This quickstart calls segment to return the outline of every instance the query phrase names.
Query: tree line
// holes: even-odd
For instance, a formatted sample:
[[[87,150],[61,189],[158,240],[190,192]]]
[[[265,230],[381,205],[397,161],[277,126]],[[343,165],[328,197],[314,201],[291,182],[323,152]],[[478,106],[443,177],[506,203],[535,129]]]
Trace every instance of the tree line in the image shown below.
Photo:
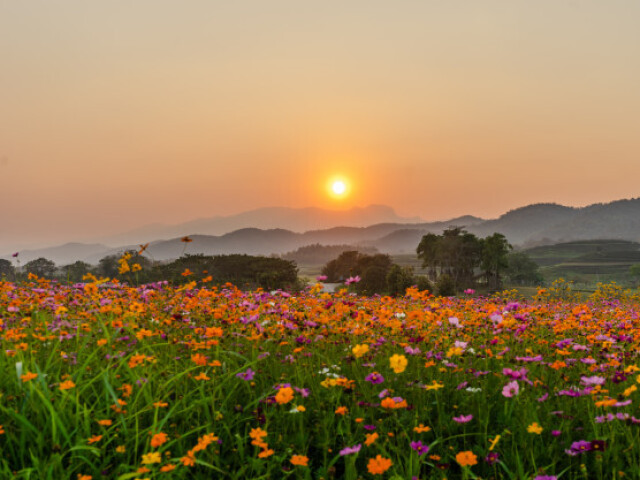
[[[494,291],[502,288],[506,276],[513,285],[539,285],[543,280],[536,264],[524,252],[514,252],[505,235],[496,233],[481,239],[460,227],[450,227],[439,235],[431,233],[424,235],[415,250],[426,274],[416,274],[412,267],[395,264],[390,255],[378,253],[374,250],[361,249],[356,250],[348,246],[330,246],[312,245],[283,256],[285,258],[244,255],[185,255],[171,262],[157,262],[146,256],[143,251],[128,251],[120,255],[108,255],[99,260],[96,266],[80,261],[60,267],[46,258],[34,259],[18,269],[8,260],[0,259],[0,279],[16,281],[25,280],[30,273],[43,278],[52,278],[72,283],[84,281],[89,274],[104,278],[117,279],[134,285],[166,280],[176,284],[183,284],[196,279],[206,279],[214,284],[232,283],[241,288],[300,289],[305,285],[298,277],[297,263],[292,258],[294,253],[303,257],[326,257],[329,253],[336,256],[322,267],[322,273],[328,282],[343,283],[347,281],[353,291],[363,295],[384,294],[401,295],[411,286],[443,295],[454,295],[470,288],[480,288],[487,291]]]

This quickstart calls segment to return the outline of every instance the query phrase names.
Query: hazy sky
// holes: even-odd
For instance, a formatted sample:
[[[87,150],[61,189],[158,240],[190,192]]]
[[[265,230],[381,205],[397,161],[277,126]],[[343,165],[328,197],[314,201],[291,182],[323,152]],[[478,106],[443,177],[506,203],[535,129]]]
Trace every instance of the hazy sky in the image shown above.
[[[234,213],[263,206],[313,206],[343,208],[374,203],[392,205],[399,214],[433,220],[464,214],[492,217],[535,201],[579,205],[640,196],[640,2],[588,0],[421,1],[214,1],[116,0],[102,1],[0,0],[0,245],[24,245],[125,230],[151,222],[175,223],[201,217]],[[351,179],[350,198],[338,202],[326,194],[326,180],[337,173]]]

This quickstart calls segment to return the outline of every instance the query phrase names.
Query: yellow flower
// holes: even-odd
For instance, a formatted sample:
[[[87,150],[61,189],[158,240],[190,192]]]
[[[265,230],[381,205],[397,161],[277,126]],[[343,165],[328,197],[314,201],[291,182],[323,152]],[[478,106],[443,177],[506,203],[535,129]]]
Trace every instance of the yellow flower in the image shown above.
[[[492,451],[495,447],[499,441],[501,437],[500,435],[496,435],[496,437],[492,440],[490,440],[490,444],[489,451]]]
[[[161,454],[158,452],[151,452],[142,456],[142,463],[145,465],[159,463],[162,461]]]
[[[395,373],[402,373],[406,369],[408,362],[405,356],[403,355],[394,354],[389,360],[390,362],[390,367],[393,369]]]
[[[540,435],[543,430],[543,428],[536,422],[534,422],[527,427],[527,432],[532,433],[534,433]]]
[[[360,358],[366,354],[369,350],[369,346],[366,344],[359,344],[352,348],[352,352],[356,358]]]

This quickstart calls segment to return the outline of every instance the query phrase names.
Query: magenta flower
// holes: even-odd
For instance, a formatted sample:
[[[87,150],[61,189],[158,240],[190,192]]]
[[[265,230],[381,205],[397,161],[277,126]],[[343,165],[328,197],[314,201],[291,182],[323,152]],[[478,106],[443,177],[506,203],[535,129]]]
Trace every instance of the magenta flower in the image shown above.
[[[498,462],[499,458],[499,453],[497,452],[491,452],[485,457],[485,461],[490,465],[493,465]]]
[[[13,259],[14,258],[18,257],[19,253],[20,252],[16,252],[12,254]]]
[[[352,454],[357,453],[361,450],[361,444],[358,444],[351,447],[347,447],[339,451],[340,456],[344,456]]]
[[[467,415],[461,415],[457,417],[453,417],[453,420],[458,423],[461,424],[467,423],[471,421],[473,419],[473,415],[471,414]]]
[[[316,277],[316,280],[320,282],[325,281],[326,281],[328,277],[325,275],[320,275]]]
[[[514,395],[518,395],[519,393],[519,386],[518,382],[514,380],[508,383],[503,387],[502,391],[502,395],[508,398],[512,398]]]
[[[236,377],[240,378],[245,381],[250,381],[254,379],[255,373],[251,368],[249,368],[244,372],[240,372],[235,375]]]
[[[373,372],[371,373],[365,377],[365,381],[367,381],[373,384],[379,384],[384,382],[384,377],[380,374],[377,372]]]
[[[430,447],[428,445],[424,445],[421,441],[416,441],[418,442],[411,442],[410,444],[411,448],[417,452],[419,456],[426,454],[429,450]]]

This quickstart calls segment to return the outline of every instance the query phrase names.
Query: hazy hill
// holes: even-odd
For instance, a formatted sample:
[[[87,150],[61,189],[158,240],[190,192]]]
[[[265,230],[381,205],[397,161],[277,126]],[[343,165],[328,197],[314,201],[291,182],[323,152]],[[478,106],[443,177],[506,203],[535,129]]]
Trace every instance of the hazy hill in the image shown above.
[[[496,219],[487,221],[474,225],[467,229],[478,236],[483,237],[499,232],[506,236],[512,244],[521,244],[538,237],[540,232],[554,225],[562,225],[573,218],[579,209],[551,203],[544,203],[531,205],[509,211]]]
[[[407,218],[398,216],[391,207],[380,205],[371,205],[363,208],[358,207],[345,210],[331,210],[311,207],[305,208],[267,207],[228,216],[221,216],[199,219],[175,225],[152,224],[127,232],[100,239],[101,242],[114,245],[132,243],[148,242],[160,239],[167,239],[189,234],[212,235],[218,236],[245,228],[270,229],[284,229],[299,233],[316,230],[322,230],[338,226],[363,227],[384,223],[414,223],[423,221],[419,217]]]
[[[75,242],[49,248],[28,250],[20,251],[18,258],[13,260],[19,260],[22,265],[37,258],[42,257],[52,260],[58,265],[61,266],[80,260],[92,263],[89,259],[93,259],[96,256],[102,259],[103,254],[111,249],[103,244],[87,244]],[[12,258],[8,254],[2,258]]]

